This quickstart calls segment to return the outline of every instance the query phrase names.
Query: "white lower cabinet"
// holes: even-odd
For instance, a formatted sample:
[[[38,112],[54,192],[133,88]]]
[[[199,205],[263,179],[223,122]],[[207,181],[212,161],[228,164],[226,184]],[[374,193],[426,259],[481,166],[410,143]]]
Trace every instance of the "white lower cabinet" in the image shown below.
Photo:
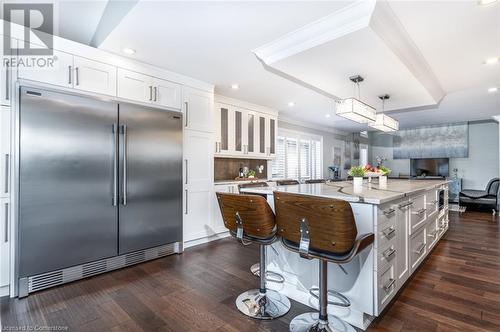
[[[116,71],[116,67],[106,64],[77,56],[74,56],[74,89],[115,96],[116,94],[116,82],[117,78]]]
[[[9,198],[0,198],[0,287],[8,286],[10,278],[10,224],[10,203]],[[0,296],[6,295],[5,293]]]
[[[398,285],[397,284],[397,279],[394,264],[390,264],[383,269],[378,272],[378,287],[377,291],[378,295],[378,304],[379,312],[381,312],[383,308],[387,305],[396,293]]]
[[[185,130],[184,137],[184,232],[184,242],[203,238],[215,234],[213,222],[213,206],[214,196],[213,173],[213,154],[211,149],[213,142],[213,134],[197,131]]]
[[[402,285],[408,278],[410,274],[409,257],[409,208],[408,201],[404,201],[397,205],[396,210],[396,248],[397,252],[396,269],[396,273],[398,284]]]
[[[424,259],[427,253],[427,249],[426,228],[422,228],[421,230],[411,236],[410,240],[409,253],[410,259],[411,273],[413,273]]]

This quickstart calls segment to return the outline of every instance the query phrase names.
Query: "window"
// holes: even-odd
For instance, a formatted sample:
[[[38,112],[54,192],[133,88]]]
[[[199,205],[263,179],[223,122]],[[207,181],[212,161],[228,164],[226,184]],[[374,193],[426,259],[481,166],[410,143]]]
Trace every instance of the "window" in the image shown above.
[[[272,179],[297,179],[301,181],[309,179],[318,179],[322,178],[322,137],[303,133],[281,130],[277,138],[276,157],[272,163]]]

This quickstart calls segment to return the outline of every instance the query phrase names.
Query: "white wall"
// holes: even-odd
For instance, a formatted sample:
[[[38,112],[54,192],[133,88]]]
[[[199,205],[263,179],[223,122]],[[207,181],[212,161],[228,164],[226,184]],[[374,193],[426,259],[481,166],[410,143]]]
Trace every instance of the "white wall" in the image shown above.
[[[453,168],[457,168],[459,177],[463,178],[463,188],[472,189],[484,189],[488,181],[492,178],[499,177],[499,126],[497,122],[478,122],[469,124],[469,158],[450,158],[450,175],[451,177]],[[385,164],[392,169],[395,176],[409,174],[410,170],[410,159],[393,159],[393,144],[391,134],[375,133],[370,133],[370,158],[374,164],[376,156],[383,156],[388,158]]]

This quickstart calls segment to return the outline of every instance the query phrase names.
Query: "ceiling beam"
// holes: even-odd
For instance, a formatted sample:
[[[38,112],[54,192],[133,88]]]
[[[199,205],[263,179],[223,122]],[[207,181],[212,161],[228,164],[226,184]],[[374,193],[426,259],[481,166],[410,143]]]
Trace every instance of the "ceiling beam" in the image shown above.
[[[131,10],[135,7],[139,0],[109,0],[103,13],[89,46],[97,47],[96,48],[100,46],[108,36]]]

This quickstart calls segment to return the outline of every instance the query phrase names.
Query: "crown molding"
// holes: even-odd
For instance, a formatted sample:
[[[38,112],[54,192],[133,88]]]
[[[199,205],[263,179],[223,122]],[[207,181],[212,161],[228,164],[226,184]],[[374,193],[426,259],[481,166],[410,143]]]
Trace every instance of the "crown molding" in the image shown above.
[[[370,23],[370,27],[383,41],[386,45],[400,60],[429,93],[431,97],[435,100],[436,104],[439,103],[446,94],[439,81],[426,60],[400,21],[395,14],[387,1],[379,1],[375,7]]]
[[[361,0],[354,3],[316,21],[312,22],[273,41],[253,50],[253,53],[262,61],[268,65],[306,50],[357,31],[368,26],[376,3],[376,0],[371,0],[365,1]]]

